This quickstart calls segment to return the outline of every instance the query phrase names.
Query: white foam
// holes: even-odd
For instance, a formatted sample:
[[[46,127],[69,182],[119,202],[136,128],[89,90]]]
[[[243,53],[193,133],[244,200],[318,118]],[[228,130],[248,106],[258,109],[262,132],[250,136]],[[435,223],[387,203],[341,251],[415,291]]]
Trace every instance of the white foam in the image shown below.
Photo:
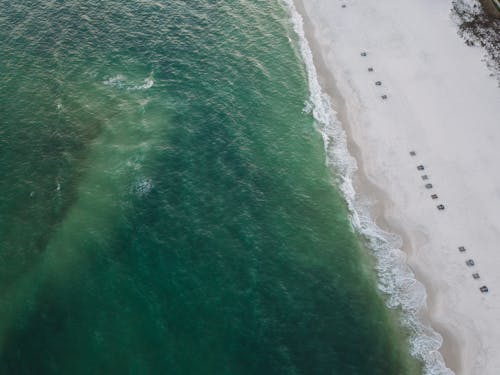
[[[104,81],[103,82],[105,85],[115,87],[120,88],[124,87],[126,81],[126,77],[120,74],[119,74],[115,76],[107,79]]]
[[[151,77],[144,79],[144,84],[140,85],[135,85],[126,89],[130,90],[146,90],[150,88],[154,85],[154,81]]]
[[[120,74],[115,76],[107,79],[102,82],[106,85],[129,91],[147,90],[153,86],[155,82],[151,74],[148,78],[144,79],[142,84],[128,83],[126,77]]]
[[[309,101],[305,101],[304,104],[304,108],[302,109],[303,113],[307,114],[311,114],[312,110],[313,110],[313,106],[311,102]],[[291,40],[290,41],[291,43]]]
[[[151,179],[149,178],[141,178],[135,182],[133,188],[136,194],[141,197],[146,195],[151,191],[153,187],[153,183]]]
[[[446,367],[443,357],[438,351],[442,344],[442,337],[429,326],[424,323],[421,317],[426,308],[426,292],[424,287],[415,277],[406,262],[406,255],[401,249],[402,242],[399,236],[384,231],[376,225],[367,208],[359,201],[352,182],[352,176],[358,169],[356,161],[348,151],[346,135],[331,105],[331,100],[320,86],[310,47],[304,33],[302,16],[298,12],[292,0],[283,0],[288,9],[293,28],[299,39],[298,46],[307,72],[310,95],[309,103],[305,107],[305,111],[309,111],[311,106],[313,115],[317,126],[323,137],[328,166],[335,170],[341,190],[347,202],[352,226],[366,238],[377,259],[378,288],[388,296],[387,305],[391,308],[400,308],[402,312],[402,324],[413,333],[410,339],[410,350],[412,355],[423,362],[425,375],[454,375],[452,371]]]

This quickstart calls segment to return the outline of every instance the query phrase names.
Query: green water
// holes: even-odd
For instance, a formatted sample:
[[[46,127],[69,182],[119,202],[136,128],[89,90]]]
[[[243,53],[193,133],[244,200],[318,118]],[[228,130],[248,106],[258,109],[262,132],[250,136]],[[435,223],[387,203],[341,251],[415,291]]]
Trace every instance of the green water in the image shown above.
[[[61,1],[0,0],[0,271],[0,374],[418,374],[419,365],[409,357],[403,335],[378,294],[370,261],[350,228],[346,207],[327,170],[321,137],[314,129],[312,115],[302,112],[309,90],[285,7],[278,1],[221,0]]]

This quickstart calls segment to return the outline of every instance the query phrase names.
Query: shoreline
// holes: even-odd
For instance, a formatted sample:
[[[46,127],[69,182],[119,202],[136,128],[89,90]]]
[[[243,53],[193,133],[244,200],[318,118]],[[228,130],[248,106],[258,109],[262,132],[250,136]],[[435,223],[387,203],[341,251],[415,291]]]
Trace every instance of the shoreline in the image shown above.
[[[339,120],[347,136],[347,147],[350,154],[357,161],[357,170],[353,176],[353,184],[358,198],[368,203],[369,214],[374,223],[382,230],[400,237],[402,241],[401,249],[407,256],[406,263],[414,274],[415,279],[424,284],[426,293],[423,305],[424,310],[417,313],[425,327],[429,325],[444,338],[439,351],[444,358],[446,365],[457,374],[487,374],[495,368],[496,364],[489,367],[484,354],[490,352],[494,355],[494,332],[484,341],[484,330],[479,331],[473,322],[474,318],[465,308],[455,309],[462,304],[457,301],[457,289],[461,287],[453,283],[457,278],[463,279],[462,274],[468,271],[455,266],[443,269],[446,265],[442,258],[433,258],[433,249],[444,247],[443,241],[422,222],[422,212],[412,218],[411,212],[404,212],[409,207],[403,200],[395,200],[391,190],[390,174],[377,175],[381,170],[380,161],[384,159],[376,155],[379,151],[369,144],[359,128],[367,127],[366,121],[355,112],[364,113],[366,105],[350,86],[351,92],[346,92],[346,82],[340,87],[337,78],[338,74],[329,65],[336,59],[331,57],[334,52],[331,41],[326,40],[325,24],[319,24],[318,20],[321,10],[317,10],[316,19],[312,21],[310,14],[316,12],[306,9],[307,0],[295,0],[295,4],[303,19],[305,34],[311,48],[321,87],[330,98]],[[483,314],[488,323],[494,322],[494,311],[500,311],[497,302],[495,306],[489,306],[488,314]],[[453,272],[455,280],[449,279],[438,273],[442,270]],[[336,12],[342,12],[340,2],[323,8],[326,13],[333,7],[337,6]],[[398,156],[410,164],[416,164],[407,154]],[[344,79],[355,88],[355,85],[348,79]],[[337,62],[337,68],[346,68]],[[392,186],[393,192],[401,188]],[[405,94],[400,85],[401,94]],[[316,5],[323,0],[315,1]]]
[[[353,128],[348,117],[348,112],[345,100],[337,86],[336,80],[332,73],[326,68],[326,64],[321,55],[321,48],[312,36],[314,28],[305,10],[302,0],[295,0],[295,4],[303,19],[304,31],[310,46],[321,87],[330,98],[335,109],[337,117],[347,136],[347,147],[351,156],[357,161],[357,170],[353,177],[353,186],[358,196],[365,197],[371,197],[374,206],[369,207],[369,214],[376,225],[383,230],[396,235],[402,239],[403,244],[402,249],[410,258],[415,252],[416,246],[404,227],[398,224],[397,218],[388,218],[388,206],[392,204],[389,196],[383,189],[370,179],[365,170],[364,161],[361,148],[356,142],[353,135]],[[417,263],[409,265],[415,274],[416,280],[423,283],[426,289],[428,304],[428,311],[423,311],[425,323],[431,322],[432,326],[443,338],[443,343],[439,351],[443,356],[448,367],[458,369],[459,365],[458,358],[461,354],[455,352],[458,347],[458,339],[452,338],[445,326],[433,321],[431,317],[432,313],[434,296],[427,284],[428,280],[419,272]]]

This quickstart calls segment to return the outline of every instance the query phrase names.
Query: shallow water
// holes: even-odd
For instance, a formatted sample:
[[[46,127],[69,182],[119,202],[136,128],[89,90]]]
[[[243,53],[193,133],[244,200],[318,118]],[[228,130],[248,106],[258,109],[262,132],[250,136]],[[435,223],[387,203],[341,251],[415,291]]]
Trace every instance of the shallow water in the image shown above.
[[[279,1],[46,1],[0,1],[0,83],[0,293],[0,373],[23,374],[404,374],[418,372],[418,364],[408,356],[402,333],[377,292],[371,263],[351,228],[345,204],[326,165],[322,141],[310,114],[302,110],[309,95],[306,76],[287,11]]]

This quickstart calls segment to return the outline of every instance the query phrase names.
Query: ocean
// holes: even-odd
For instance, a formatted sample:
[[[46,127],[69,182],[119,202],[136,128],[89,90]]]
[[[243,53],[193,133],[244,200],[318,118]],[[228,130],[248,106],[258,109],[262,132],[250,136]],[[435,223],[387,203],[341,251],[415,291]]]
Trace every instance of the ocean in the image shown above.
[[[386,307],[388,298],[379,291],[374,258],[353,226],[337,173],[326,161],[328,155],[311,100],[310,80],[288,8],[281,0],[157,0],[87,0],[0,0],[0,304],[0,374],[384,374],[419,374],[423,365],[410,354],[407,329],[401,326],[399,312]]]

